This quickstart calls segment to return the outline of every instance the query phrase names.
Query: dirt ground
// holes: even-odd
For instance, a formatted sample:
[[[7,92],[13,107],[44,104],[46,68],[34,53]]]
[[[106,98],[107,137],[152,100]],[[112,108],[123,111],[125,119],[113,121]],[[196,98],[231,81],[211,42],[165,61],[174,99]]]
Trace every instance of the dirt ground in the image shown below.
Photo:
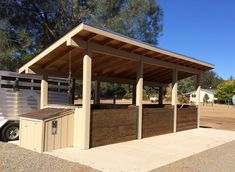
[[[201,110],[200,123],[201,127],[205,127],[218,129],[229,130],[235,131],[235,106],[220,105],[216,104],[213,106],[209,105],[201,106]]]

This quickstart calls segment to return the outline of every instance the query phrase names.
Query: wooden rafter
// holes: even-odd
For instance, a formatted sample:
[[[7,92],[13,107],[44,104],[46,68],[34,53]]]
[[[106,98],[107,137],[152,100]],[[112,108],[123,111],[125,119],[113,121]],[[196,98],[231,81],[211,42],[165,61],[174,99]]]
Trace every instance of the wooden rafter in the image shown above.
[[[109,59],[109,61],[105,61],[105,64],[104,61],[99,64],[96,65],[98,66],[94,66],[93,71],[97,72],[102,70],[103,68],[104,70],[104,65],[106,70],[107,67],[111,67],[112,69],[112,67],[117,65],[118,64],[123,60],[121,59],[117,58],[112,60]]]
[[[135,67],[136,69],[136,63],[132,61],[128,61],[124,63],[122,64],[124,65],[119,66],[118,65],[116,70],[113,70],[113,73],[116,74],[120,73],[124,71],[128,71],[130,68]]]
[[[144,76],[148,76],[153,75],[157,73],[161,73],[160,72],[168,70],[169,69],[162,68],[158,69],[160,68],[152,68],[152,70],[149,70],[145,69],[144,72]]]
[[[59,61],[64,58],[71,49],[71,48],[67,50],[66,50],[59,56],[60,55],[53,57],[55,58],[51,58],[45,63],[40,67],[45,68],[51,65],[51,64],[56,62]]]
[[[94,33],[89,34],[86,38],[83,39],[86,41],[90,41],[95,37],[98,35]]]
[[[112,72],[113,73],[117,70],[121,68],[123,68],[123,66],[125,66],[131,63],[130,61],[126,61],[120,60],[122,61],[117,61],[115,64],[107,66],[105,64],[106,68],[103,68],[102,72],[100,73],[103,74],[104,74]]]
[[[164,76],[167,72],[168,74],[169,69],[161,69],[161,71],[157,71],[153,72],[150,74],[146,75],[145,79],[146,78],[152,78],[153,76],[153,78],[161,76]]]
[[[81,52],[79,53],[74,54],[76,53],[72,53],[72,67],[76,65],[76,62],[80,60],[81,58],[78,57],[80,56],[84,53]],[[58,70],[63,70],[67,68],[68,61],[65,61],[65,62],[58,66]]]

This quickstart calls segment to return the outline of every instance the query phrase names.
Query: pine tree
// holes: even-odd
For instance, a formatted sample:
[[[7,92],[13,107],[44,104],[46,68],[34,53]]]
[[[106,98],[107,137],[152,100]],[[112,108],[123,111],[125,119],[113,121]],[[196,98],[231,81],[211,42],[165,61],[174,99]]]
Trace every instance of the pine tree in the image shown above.
[[[1,38],[0,47],[1,52],[0,57],[0,69],[14,70],[33,57],[62,36],[74,27],[83,22],[105,28],[148,43],[156,45],[158,42],[158,38],[162,30],[162,21],[163,13],[157,1],[153,0],[117,0],[113,1],[107,0],[47,0],[43,1],[13,0],[2,0],[0,3],[0,34]]]

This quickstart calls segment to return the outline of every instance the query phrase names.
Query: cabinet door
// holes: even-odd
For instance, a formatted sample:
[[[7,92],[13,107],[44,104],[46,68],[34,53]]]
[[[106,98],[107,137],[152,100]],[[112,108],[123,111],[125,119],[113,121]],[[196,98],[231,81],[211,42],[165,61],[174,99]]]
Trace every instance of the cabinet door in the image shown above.
[[[37,152],[43,152],[43,142],[42,137],[43,139],[43,133],[42,122],[33,122],[33,132],[30,133],[32,133],[33,143],[34,147],[33,145],[33,150]]]
[[[54,135],[52,135],[52,123],[53,122],[49,121],[45,123],[45,151],[49,151],[54,149]]]
[[[29,121],[25,120],[20,120],[20,146],[24,148],[28,148],[29,150],[28,146],[29,148],[28,143],[29,143],[28,139],[29,141],[28,132],[27,134],[28,130],[28,126],[27,122]]]
[[[25,148],[31,150],[38,152],[42,152],[42,138],[43,134],[42,127],[42,122],[30,120],[21,120],[20,123],[20,146]]]

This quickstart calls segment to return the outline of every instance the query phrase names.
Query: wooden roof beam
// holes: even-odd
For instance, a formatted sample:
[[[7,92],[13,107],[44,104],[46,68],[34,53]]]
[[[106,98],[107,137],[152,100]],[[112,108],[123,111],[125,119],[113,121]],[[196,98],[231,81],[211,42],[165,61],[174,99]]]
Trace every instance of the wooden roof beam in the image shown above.
[[[39,67],[30,67],[30,69],[29,67],[30,71],[36,73],[38,75],[46,73],[47,75],[56,77],[60,77],[60,78],[62,77],[67,78],[68,76],[68,74],[63,73],[65,72],[60,71],[47,69],[43,69]]]
[[[150,51],[159,52],[160,54],[164,54],[172,57],[192,62],[200,68],[200,66],[205,66],[205,70],[213,69],[214,65],[205,62],[179,54],[168,51],[146,44],[139,42],[139,41],[122,36],[100,29],[87,25],[82,23],[78,26],[65,35],[33,59],[31,60],[19,69],[19,73],[21,73],[25,72],[25,70],[29,68],[46,56],[53,51],[58,47],[62,45],[63,46],[72,46],[79,47],[83,49],[87,49],[87,42],[83,40],[84,45],[79,44],[78,45],[76,40],[75,44],[73,41],[81,31],[85,31],[89,32],[115,40],[127,43],[128,44],[150,50]],[[190,71],[190,73],[196,73],[202,70],[192,69],[192,71],[190,67],[183,67],[183,68],[179,65],[177,66],[170,66],[170,68],[176,68],[180,71]],[[154,62],[148,59],[144,59],[145,63],[151,63]],[[115,56],[119,56],[119,52],[114,52]],[[157,63],[160,61],[154,61],[155,65]],[[140,58],[137,56],[135,56],[135,58]],[[124,58],[128,58],[125,55]],[[164,64],[158,64],[161,66]],[[163,65],[167,65],[166,63]]]
[[[107,31],[94,27],[84,24],[83,25],[83,29],[87,31],[88,31],[114,39],[118,41],[127,42],[125,43],[131,44],[136,46],[145,48],[150,50],[151,51],[159,52],[159,53],[171,56],[175,58],[178,58],[183,60],[190,61],[196,64],[201,65],[207,66],[209,68],[214,68],[214,65],[208,63],[192,58],[179,54],[175,53],[162,49],[158,48],[154,46],[152,46],[148,44],[140,42],[134,39],[132,39],[122,36],[115,34],[114,34],[111,32]]]
[[[66,44],[67,46],[75,48],[87,49],[88,45],[87,47],[87,41],[85,41],[78,37],[74,36],[74,37],[67,39]]]
[[[29,68],[37,62],[43,58],[48,54],[55,50],[58,47],[64,44],[66,45],[68,41],[68,38],[70,38],[77,34],[78,33],[82,30],[83,30],[84,26],[84,24],[80,24],[80,25],[76,27],[72,30],[66,34],[60,39],[54,43],[38,55],[34,58],[24,65],[19,69],[19,73],[21,73],[25,72],[25,70]]]
[[[168,62],[143,56],[125,51],[117,49],[110,47],[105,46],[92,42],[87,42],[76,37],[77,38],[73,39],[75,41],[69,41],[70,43],[76,42],[72,45],[77,45],[77,47],[82,47],[83,45],[85,49],[89,47],[90,50],[97,53],[104,54],[130,60],[138,61],[142,58],[144,63],[150,64],[163,67],[166,68],[172,69],[176,69],[180,71],[183,71],[191,73],[196,74],[200,73],[201,71],[196,69],[180,65],[175,64]]]

